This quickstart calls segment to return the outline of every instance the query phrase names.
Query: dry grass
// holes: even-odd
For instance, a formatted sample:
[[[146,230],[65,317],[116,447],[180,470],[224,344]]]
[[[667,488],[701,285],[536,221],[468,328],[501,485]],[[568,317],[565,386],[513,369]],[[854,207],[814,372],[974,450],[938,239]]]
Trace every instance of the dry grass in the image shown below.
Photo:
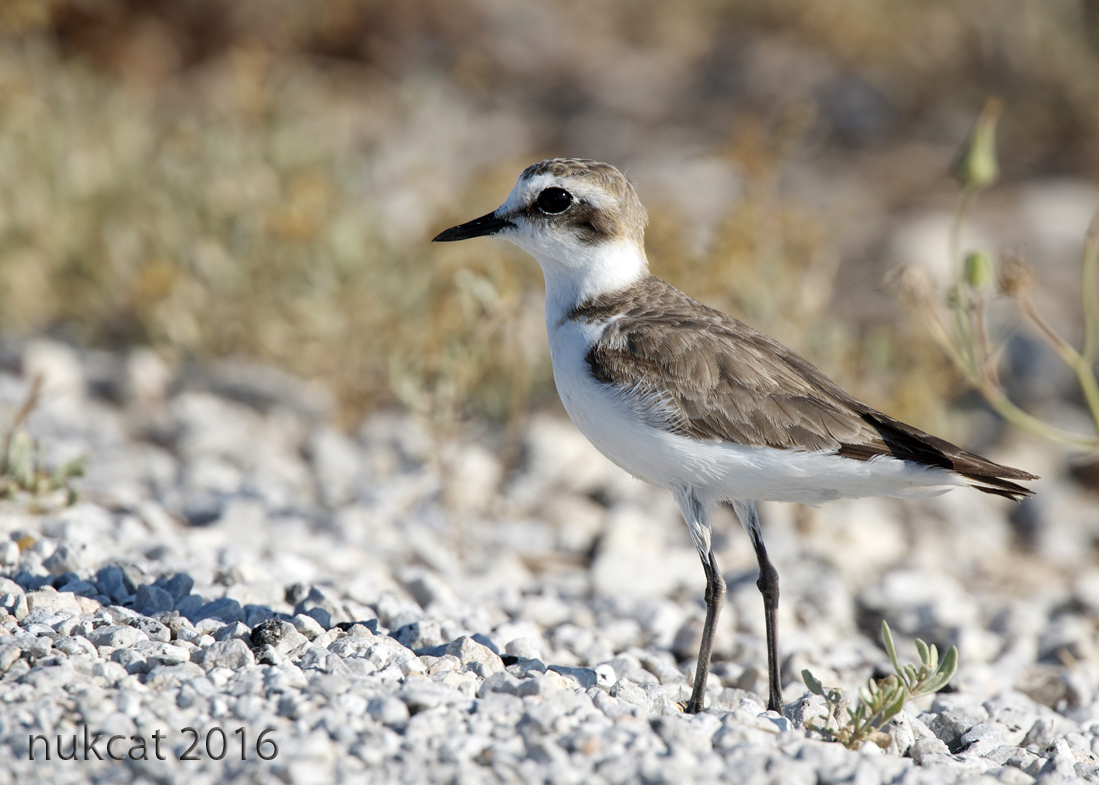
[[[1031,143],[1021,160],[1099,167],[1093,148],[1078,142],[1099,130],[1099,84],[1096,49],[1079,22],[1094,4],[1050,2],[904,2],[765,0],[736,4],[695,1],[670,18],[659,3],[609,4],[595,12],[598,52],[568,43],[534,51],[516,14],[419,0],[395,8],[365,1],[278,7],[267,20],[257,4],[244,2],[207,20],[201,3],[119,3],[108,26],[89,5],[12,3],[0,17],[0,119],[0,333],[18,336],[51,333],[85,345],[149,344],[170,360],[246,355],[325,382],[335,390],[348,415],[397,401],[445,422],[472,412],[507,419],[552,396],[541,322],[538,268],[519,253],[489,242],[441,248],[426,243],[433,231],[478,214],[505,194],[519,168],[541,152],[559,153],[568,113],[615,111],[615,90],[641,88],[622,74],[603,74],[613,54],[662,64],[656,73],[677,75],[665,105],[639,108],[643,128],[660,129],[664,111],[693,111],[674,91],[713,66],[722,36],[780,38],[866,74],[898,104],[901,120],[936,106],[977,104],[990,63],[1004,59],[1008,97],[1024,108],[1006,134]],[[807,144],[824,145],[810,115],[787,123],[751,94],[714,94],[691,86],[691,100],[704,107],[737,100],[737,120],[718,144],[744,178],[744,190],[704,255],[682,256],[677,214],[655,211],[649,239],[654,273],[786,340],[878,404],[928,424],[928,403],[951,391],[951,381],[930,342],[895,326],[829,318],[837,265],[830,226],[784,193],[783,171]],[[502,105],[548,127],[543,137],[510,142],[507,124],[483,124]],[[566,23],[589,8],[562,6],[556,17]],[[198,18],[210,27],[205,39],[193,32]],[[584,92],[605,77],[600,94]],[[499,137],[474,143],[487,129]]]

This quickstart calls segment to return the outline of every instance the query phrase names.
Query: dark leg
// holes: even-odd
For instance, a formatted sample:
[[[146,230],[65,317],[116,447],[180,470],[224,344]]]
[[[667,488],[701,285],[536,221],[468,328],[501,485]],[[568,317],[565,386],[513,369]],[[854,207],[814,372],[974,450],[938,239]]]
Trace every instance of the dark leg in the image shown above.
[[[691,698],[688,702],[685,709],[687,713],[698,713],[702,711],[708,674],[717,622],[723,605],[726,592],[726,585],[717,565],[715,554],[711,548],[702,559],[703,566],[706,576],[706,584],[705,599],[707,611]]]
[[[751,515],[753,524],[749,530],[759,565],[759,576],[757,584],[764,601],[765,618],[767,642],[769,694],[768,709],[782,714],[783,708],[779,670],[779,656],[776,618],[779,596],[779,580],[777,571],[768,557],[753,504],[751,510]]]

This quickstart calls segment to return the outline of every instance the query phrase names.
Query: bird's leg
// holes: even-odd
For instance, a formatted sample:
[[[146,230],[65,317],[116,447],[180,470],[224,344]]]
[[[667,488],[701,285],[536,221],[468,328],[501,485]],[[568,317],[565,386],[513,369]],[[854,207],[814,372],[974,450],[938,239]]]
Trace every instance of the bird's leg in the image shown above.
[[[685,709],[687,713],[698,713],[702,711],[710,662],[717,623],[723,605],[726,592],[726,585],[717,564],[715,555],[711,547],[701,559],[706,576],[705,600],[707,609],[691,698],[688,702]]]
[[[779,596],[779,580],[777,571],[769,559],[763,540],[754,502],[749,504],[749,523],[746,527],[751,538],[759,566],[759,577],[756,584],[762,595],[764,603],[768,661],[768,684],[769,690],[768,709],[782,714],[783,708],[779,670],[779,656],[776,618]]]

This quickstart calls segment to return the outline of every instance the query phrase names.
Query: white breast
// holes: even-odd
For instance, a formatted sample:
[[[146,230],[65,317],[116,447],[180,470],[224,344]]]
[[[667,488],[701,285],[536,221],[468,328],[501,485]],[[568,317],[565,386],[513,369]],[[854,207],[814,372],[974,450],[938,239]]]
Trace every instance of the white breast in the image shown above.
[[[642,400],[600,382],[593,376],[585,358],[609,321],[590,323],[565,319],[557,323],[547,322],[555,382],[563,404],[574,423],[602,454],[635,477],[671,490],[688,489],[712,500],[768,500],[814,504],[839,498],[882,495],[916,499],[939,494],[965,483],[954,473],[920,466],[885,456],[862,462],[822,452],[803,452],[710,441],[699,441],[664,430],[658,424],[662,419],[657,402]]]

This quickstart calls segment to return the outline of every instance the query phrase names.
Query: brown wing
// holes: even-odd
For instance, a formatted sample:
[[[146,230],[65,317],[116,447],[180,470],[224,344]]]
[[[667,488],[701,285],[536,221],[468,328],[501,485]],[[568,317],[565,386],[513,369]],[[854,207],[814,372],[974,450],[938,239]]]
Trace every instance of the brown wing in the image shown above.
[[[958,472],[982,490],[1016,499],[1032,492],[1008,480],[1036,479],[1028,473],[995,464],[872,409],[847,394],[811,364],[772,339],[737,320],[693,300],[658,278],[650,277],[637,284],[624,298],[596,300],[575,310],[571,318],[609,320],[600,339],[587,356],[588,367],[598,381],[644,397],[662,401],[671,410],[667,426],[693,438],[775,448],[833,452],[860,461],[884,454]]]

